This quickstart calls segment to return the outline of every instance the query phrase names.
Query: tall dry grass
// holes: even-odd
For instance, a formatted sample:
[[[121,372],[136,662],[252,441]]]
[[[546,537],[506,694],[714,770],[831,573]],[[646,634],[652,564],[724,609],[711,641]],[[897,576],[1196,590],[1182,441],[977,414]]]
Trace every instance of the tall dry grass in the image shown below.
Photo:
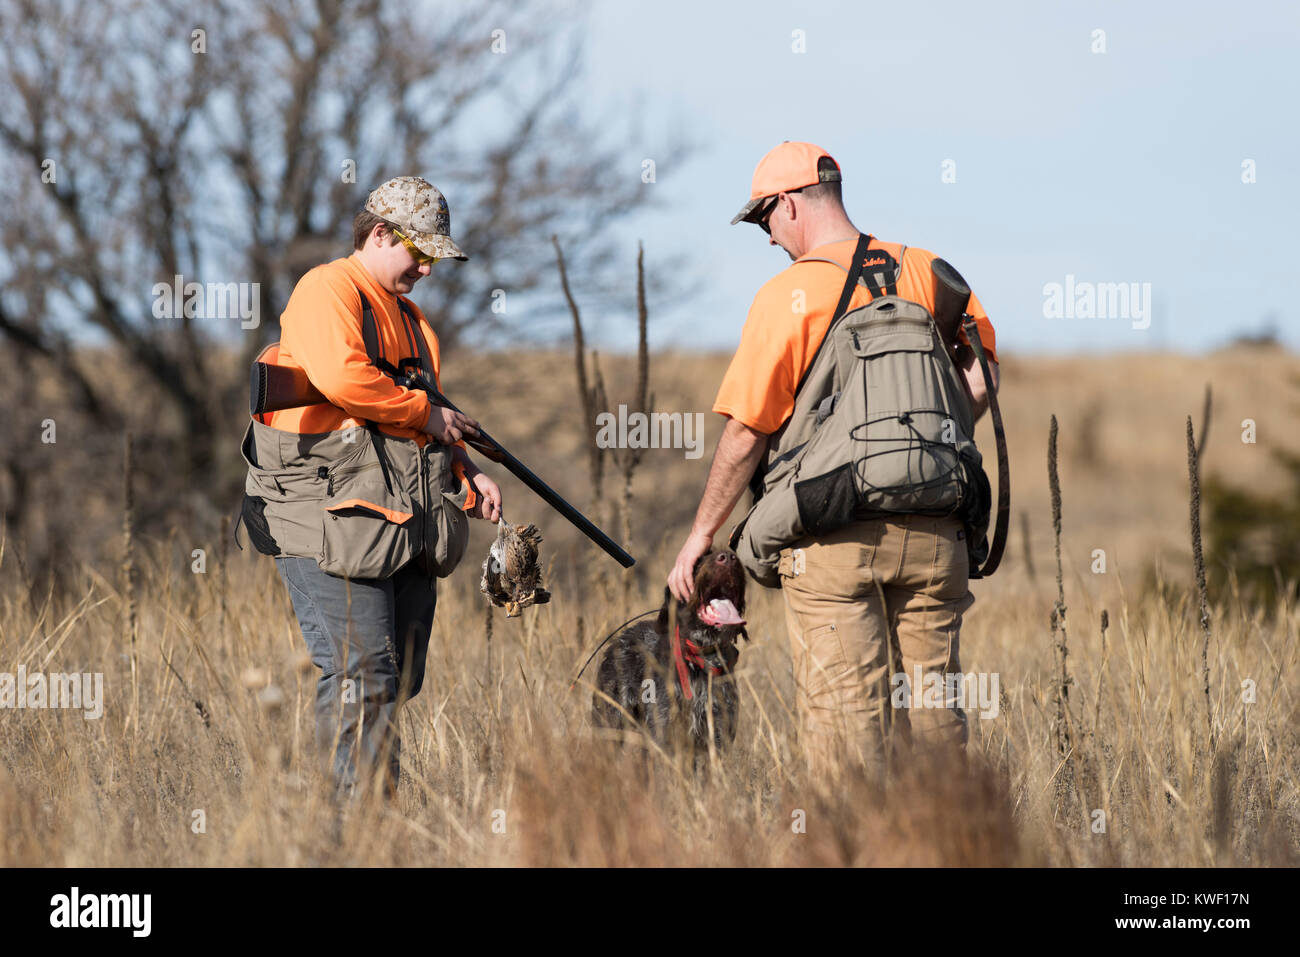
[[[1165,586],[1140,592],[1144,566],[1174,534],[1187,541],[1187,475],[1179,406],[1165,403],[1172,428],[1148,435],[1138,475],[1112,471],[1108,489],[1065,453],[1061,464],[1063,585],[1070,606],[1068,754],[1058,752],[1056,701],[1060,674],[1050,626],[1058,590],[1013,559],[992,580],[972,584],[978,599],[962,631],[962,669],[999,674],[1000,714],[985,720],[973,712],[966,770],[904,767],[882,799],[868,782],[849,779],[832,789],[808,777],[801,760],[780,594],[750,588],[750,635],[739,664],[743,722],[737,741],[705,775],[654,749],[617,751],[591,733],[589,688],[568,686],[594,644],[622,619],[623,581],[598,567],[608,559],[547,525],[551,603],[508,621],[486,615],[476,568],[490,535],[478,528],[466,565],[440,587],[425,688],[402,712],[403,776],[395,805],[363,804],[341,815],[324,794],[310,748],[314,679],[287,597],[269,559],[208,544],[206,572],[192,572],[192,530],[134,538],[135,621],[115,566],[86,563],[72,570],[66,590],[33,589],[19,563],[22,542],[0,547],[0,671],[105,672],[105,713],[98,721],[74,711],[0,710],[0,865],[769,865],[910,864],[1203,865],[1300,863],[1300,815],[1297,608],[1244,606],[1231,593],[1212,597],[1213,640],[1207,647],[1214,751],[1206,736],[1199,602],[1188,563],[1156,563]],[[628,593],[633,612],[656,606],[708,462],[687,463],[649,458],[637,498],[648,512]],[[1004,390],[1021,506],[1044,534],[1052,526],[1042,466],[1048,427],[1043,396]],[[525,400],[531,381],[501,401],[525,417],[479,416],[521,455],[545,433],[548,455],[582,454],[577,430],[534,431],[526,416],[551,415],[544,403]],[[686,396],[676,408],[708,408],[687,392],[721,369],[666,363],[658,394]],[[1111,463],[1123,459],[1123,426],[1103,410],[1094,427]],[[1116,511],[1126,506],[1178,516],[1171,528],[1129,520],[1113,532]],[[1054,407],[1067,437],[1087,396]],[[1106,575],[1088,571],[1097,544],[1110,549]],[[572,496],[573,476],[539,468]],[[517,492],[513,520],[536,517]],[[133,693],[130,633],[134,631],[138,706]]]
[[[69,710],[0,712],[0,865],[917,864],[1280,864],[1297,862],[1297,708],[1289,678],[1297,667],[1296,608],[1279,607],[1274,616],[1218,607],[1211,664],[1218,751],[1209,753],[1204,732],[1195,603],[1138,597],[1120,604],[1104,657],[1100,629],[1073,631],[1074,704],[1097,725],[1071,737],[1096,772],[1071,779],[1082,792],[1061,796],[1054,784],[1063,769],[1052,731],[1054,670],[1047,626],[1051,595],[1034,605],[984,596],[963,636],[964,667],[1001,674],[1001,715],[973,720],[967,771],[903,774],[881,802],[863,781],[828,791],[806,776],[799,757],[788,657],[777,596],[755,593],[751,614],[754,640],[740,661],[744,725],[734,747],[704,776],[660,753],[618,752],[590,734],[588,689],[568,686],[590,643],[577,641],[580,612],[597,635],[617,623],[603,612],[618,596],[574,593],[494,628],[490,669],[482,601],[465,575],[442,586],[425,690],[402,712],[403,774],[397,805],[337,814],[315,777],[310,747],[314,670],[304,660],[292,613],[269,561],[237,556],[227,573],[227,628],[221,630],[218,576],[191,574],[162,543],[138,552],[149,596],[139,601],[139,715],[131,721],[131,661],[122,628],[124,595],[87,568],[78,595],[49,596],[33,611],[11,570],[12,552],[0,557],[4,668],[105,671],[105,715],[96,722]],[[1249,677],[1258,685],[1256,703],[1242,704],[1240,686]],[[201,810],[206,832],[194,833]]]

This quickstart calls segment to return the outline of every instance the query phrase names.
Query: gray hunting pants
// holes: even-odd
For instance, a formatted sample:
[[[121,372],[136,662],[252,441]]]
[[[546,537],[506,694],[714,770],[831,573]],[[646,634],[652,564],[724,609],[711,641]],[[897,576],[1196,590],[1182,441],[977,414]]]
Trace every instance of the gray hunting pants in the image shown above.
[[[384,792],[394,795],[400,771],[400,741],[396,730],[397,707],[420,692],[425,672],[426,657],[436,604],[436,582],[411,561],[388,579],[342,579],[322,572],[313,558],[277,557],[275,561],[287,588],[312,660],[322,673],[317,683],[315,740],[320,755],[341,793],[350,796],[378,770],[384,773]]]

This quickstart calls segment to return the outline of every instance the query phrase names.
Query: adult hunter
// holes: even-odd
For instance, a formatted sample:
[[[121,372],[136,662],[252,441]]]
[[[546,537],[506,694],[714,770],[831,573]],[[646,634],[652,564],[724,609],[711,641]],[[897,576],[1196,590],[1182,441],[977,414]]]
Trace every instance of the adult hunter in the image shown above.
[[[320,672],[316,694],[316,742],[339,790],[348,794],[378,778],[384,793],[394,794],[399,774],[398,706],[421,691],[436,601],[436,578],[448,576],[465,553],[467,515],[496,522],[503,506],[498,485],[472,463],[461,439],[479,434],[477,422],[431,402],[427,393],[397,385],[390,372],[415,363],[436,384],[440,373],[439,341],[419,308],[405,297],[440,259],[467,259],[450,236],[449,211],[443,195],[423,178],[404,176],[391,179],[372,192],[353,222],[353,254],[311,269],[299,280],[281,317],[281,341],[262,355],[262,360],[301,369],[328,402],[254,416],[242,445],[249,468],[242,517],[256,549],[274,556],[313,661]]]
[[[840,167],[825,151],[809,143],[786,142],[769,152],[756,167],[749,200],[732,221],[756,223],[795,262],[760,288],[712,409],[727,417],[692,529],[667,580],[678,598],[690,593],[693,569],[749,484],[758,500],[730,541],[754,579],[784,591],[802,742],[812,771],[822,780],[859,761],[876,780],[883,780],[895,727],[918,746],[961,755],[968,734],[965,715],[950,683],[939,697],[903,696],[909,712],[894,711],[890,696],[901,675],[958,674],[961,617],[973,602],[967,581],[988,552],[985,537],[991,504],[988,481],[972,439],[975,421],[989,404],[980,362],[953,318],[940,323],[936,300],[952,301],[953,282],[963,291],[954,314],[970,314],[997,390],[993,329],[982,307],[952,268],[927,251],[865,236],[849,220],[842,201]]]

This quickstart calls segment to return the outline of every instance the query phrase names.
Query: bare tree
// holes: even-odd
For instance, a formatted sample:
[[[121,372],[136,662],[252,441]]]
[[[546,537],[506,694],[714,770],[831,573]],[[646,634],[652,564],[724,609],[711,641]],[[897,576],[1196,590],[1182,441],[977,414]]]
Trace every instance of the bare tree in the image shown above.
[[[443,342],[451,346],[473,322],[517,329],[520,315],[492,310],[495,289],[518,302],[550,281],[547,239],[564,236],[571,273],[597,283],[612,264],[611,226],[650,199],[636,168],[619,162],[610,126],[580,110],[575,91],[583,35],[550,3],[421,4],[412,0],[165,0],[84,4],[63,0],[0,0],[0,153],[12,174],[0,179],[5,215],[0,263],[0,334],[27,363],[55,370],[78,406],[104,429],[118,429],[131,415],[123,400],[73,353],[88,334],[107,344],[136,381],[147,383],[177,422],[172,470],[192,487],[204,488],[230,450],[227,423],[239,409],[243,371],[260,346],[277,336],[275,321],[294,283],[309,267],[350,252],[348,226],[370,188],[396,174],[422,172],[449,195],[454,234],[472,261],[443,268],[416,294]],[[201,284],[248,283],[259,323],[173,310],[156,286],[177,278]],[[220,361],[221,349],[236,345],[240,362]]]

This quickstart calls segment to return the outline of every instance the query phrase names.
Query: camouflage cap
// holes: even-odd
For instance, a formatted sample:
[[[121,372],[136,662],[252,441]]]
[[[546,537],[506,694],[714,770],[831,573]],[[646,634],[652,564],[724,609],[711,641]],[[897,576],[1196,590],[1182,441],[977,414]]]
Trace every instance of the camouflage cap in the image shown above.
[[[449,209],[445,198],[439,190],[422,177],[400,176],[389,180],[370,193],[364,209],[391,223],[400,230],[425,254],[434,257],[464,261],[468,258],[451,238]]]

